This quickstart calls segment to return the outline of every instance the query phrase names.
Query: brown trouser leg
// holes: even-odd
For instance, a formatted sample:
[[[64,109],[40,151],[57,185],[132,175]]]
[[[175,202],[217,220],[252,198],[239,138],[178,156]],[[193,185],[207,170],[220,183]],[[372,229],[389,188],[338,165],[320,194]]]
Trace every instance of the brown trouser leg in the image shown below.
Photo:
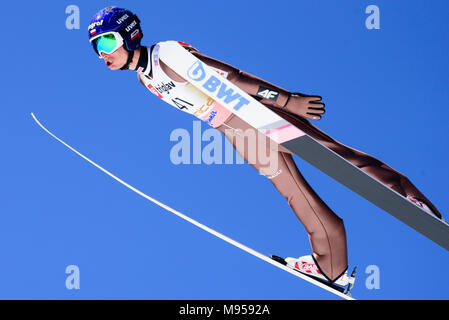
[[[322,200],[314,191],[299,172],[290,153],[277,150],[277,146],[270,146],[270,140],[261,134],[257,134],[257,130],[253,128],[236,116],[232,116],[226,122],[226,124],[216,128],[224,133],[239,154],[257,170],[267,176],[281,194],[287,199],[288,203],[305,228],[308,233],[314,256],[322,272],[331,280],[338,278],[347,268],[347,257],[346,236],[343,222]],[[270,158],[278,165],[269,167],[263,158],[258,156],[254,157],[254,153],[259,154],[261,147],[271,153]],[[256,141],[245,138],[245,134],[248,129],[255,132]],[[240,132],[236,132],[228,127],[241,130]]]
[[[329,136],[313,125],[306,119],[284,112],[271,108],[274,111],[282,114],[281,116],[296,126],[304,132],[319,142],[335,152],[379,181],[388,186],[405,197],[410,196],[415,198],[427,204],[432,211],[441,219],[441,214],[435,206],[413,185],[407,177],[379,160],[367,154],[344,145]]]

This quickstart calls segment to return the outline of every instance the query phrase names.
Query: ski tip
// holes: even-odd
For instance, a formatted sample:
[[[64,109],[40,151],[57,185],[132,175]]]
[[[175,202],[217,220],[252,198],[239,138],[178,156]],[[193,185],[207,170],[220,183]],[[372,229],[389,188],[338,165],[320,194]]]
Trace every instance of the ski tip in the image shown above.
[[[39,122],[38,121],[34,113],[32,112],[30,113],[32,118],[33,118],[35,122]]]

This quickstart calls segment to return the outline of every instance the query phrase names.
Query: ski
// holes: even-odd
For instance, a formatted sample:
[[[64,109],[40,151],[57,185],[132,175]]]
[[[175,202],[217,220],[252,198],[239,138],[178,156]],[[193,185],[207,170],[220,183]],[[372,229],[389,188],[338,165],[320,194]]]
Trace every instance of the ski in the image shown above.
[[[343,292],[326,284],[292,269],[284,264],[254,250],[206,226],[161,202],[151,197],[134,187],[124,181],[102,167],[81,153],[59,138],[42,125],[33,113],[31,113],[34,120],[45,132],[69,149],[88,162],[115,180],[134,192],[148,200],[188,222],[209,233],[242,250],[272,265],[323,289],[337,296],[347,300],[355,300],[350,294],[349,292]]]
[[[168,66],[198,89],[219,103],[265,135],[286,148],[304,160],[404,223],[447,250],[449,250],[449,223],[425,211],[411,202],[400,194],[386,186],[345,159],[306,134],[286,120],[264,106],[241,89],[225,78],[219,75],[212,69],[186,50],[177,41],[168,41],[160,44],[159,55]]]

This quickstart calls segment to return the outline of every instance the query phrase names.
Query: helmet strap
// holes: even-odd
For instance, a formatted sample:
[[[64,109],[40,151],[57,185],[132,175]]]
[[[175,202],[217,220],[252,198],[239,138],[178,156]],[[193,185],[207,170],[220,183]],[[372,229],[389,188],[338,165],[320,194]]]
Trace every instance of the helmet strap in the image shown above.
[[[128,51],[128,56],[127,61],[124,66],[119,69],[121,70],[128,70],[129,68],[129,66],[134,56],[134,51],[130,51],[126,49],[127,53]]]

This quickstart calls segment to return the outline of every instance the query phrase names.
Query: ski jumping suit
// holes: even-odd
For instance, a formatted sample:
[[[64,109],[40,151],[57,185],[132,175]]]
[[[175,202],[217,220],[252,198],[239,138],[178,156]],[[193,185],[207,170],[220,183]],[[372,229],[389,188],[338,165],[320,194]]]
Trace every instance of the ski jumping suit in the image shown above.
[[[205,121],[210,125],[223,133],[243,159],[265,176],[287,200],[289,205],[308,233],[315,261],[323,274],[332,282],[347,270],[347,248],[345,231],[343,220],[332,211],[315,192],[301,174],[292,158],[291,152],[279,145],[277,151],[277,169],[266,172],[266,164],[252,158],[245,150],[256,150],[247,145],[249,140],[240,141],[241,137],[238,133],[249,129],[256,130],[216,102],[202,93],[175,73],[163,63],[163,57],[159,57],[159,47],[165,43],[160,42],[150,48],[142,47],[141,54],[138,65],[138,77],[142,84],[153,93],[166,102]],[[290,92],[238,69],[230,65],[202,54],[186,43],[179,42],[184,48],[263,104],[313,138],[392,189],[404,196],[411,196],[427,204],[435,214],[441,217],[434,205],[410,182],[408,178],[370,155],[341,144],[320,130],[299,114],[295,114],[295,102]],[[257,148],[262,145],[272,149],[268,138],[263,135],[257,135]]]

